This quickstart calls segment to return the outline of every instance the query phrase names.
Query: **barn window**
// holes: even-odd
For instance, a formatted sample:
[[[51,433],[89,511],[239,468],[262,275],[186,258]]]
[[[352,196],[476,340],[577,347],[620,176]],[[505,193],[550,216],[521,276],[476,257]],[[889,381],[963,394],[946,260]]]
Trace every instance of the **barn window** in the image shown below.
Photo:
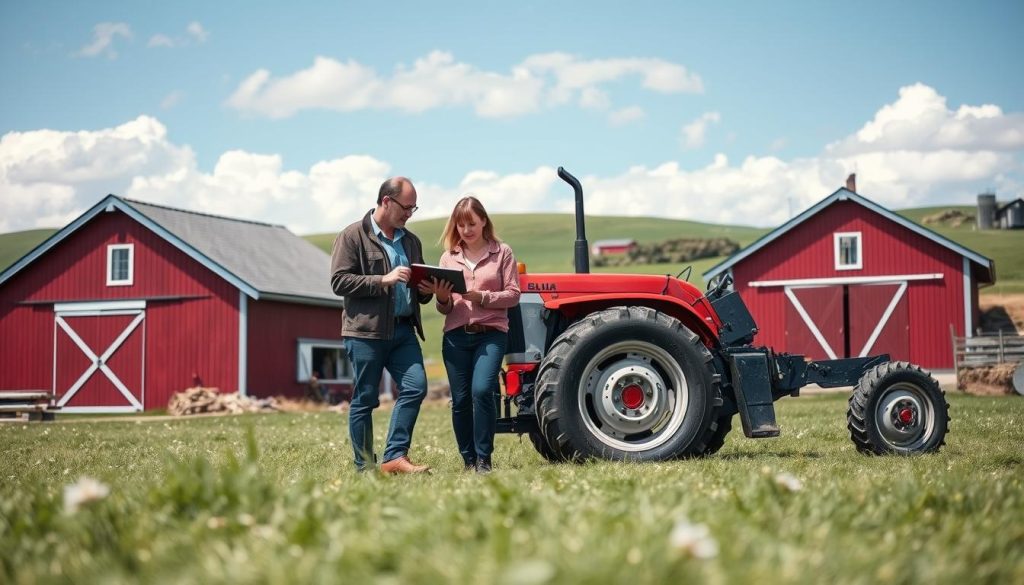
[[[859,269],[863,268],[862,249],[862,240],[860,232],[834,233],[835,257],[835,270],[846,270]]]
[[[107,246],[107,286],[124,286],[133,284],[133,244],[119,244]]]
[[[315,372],[319,380],[326,383],[350,382],[353,376],[351,366],[341,341],[333,340],[300,339],[298,344],[297,367],[297,382],[309,382],[311,373]]]

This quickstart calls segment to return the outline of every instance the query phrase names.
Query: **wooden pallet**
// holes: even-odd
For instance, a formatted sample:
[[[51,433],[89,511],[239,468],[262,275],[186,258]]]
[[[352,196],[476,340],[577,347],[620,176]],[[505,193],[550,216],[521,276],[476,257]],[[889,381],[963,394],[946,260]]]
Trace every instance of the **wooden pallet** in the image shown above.
[[[40,420],[44,421],[53,420],[56,413],[60,408],[52,404],[52,394],[47,390],[21,390],[17,391],[0,391],[0,418],[30,420]]]

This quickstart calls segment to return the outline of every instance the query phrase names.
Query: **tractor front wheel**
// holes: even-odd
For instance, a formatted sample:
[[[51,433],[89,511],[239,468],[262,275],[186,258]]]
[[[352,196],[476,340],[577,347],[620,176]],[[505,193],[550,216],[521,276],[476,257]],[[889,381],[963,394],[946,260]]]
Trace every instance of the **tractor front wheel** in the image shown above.
[[[866,454],[892,454],[911,455],[938,451],[943,446],[949,423],[948,404],[936,380],[916,366],[905,362],[889,362],[872,368],[862,376],[849,400],[848,427],[857,450]]]
[[[581,460],[596,458],[620,460],[655,461],[703,454],[717,427],[717,412],[722,403],[718,376],[714,369],[711,355],[698,336],[673,317],[650,308],[633,306],[613,308],[593,313],[571,326],[555,340],[540,367],[537,380],[537,411],[541,429],[548,446],[558,459]]]

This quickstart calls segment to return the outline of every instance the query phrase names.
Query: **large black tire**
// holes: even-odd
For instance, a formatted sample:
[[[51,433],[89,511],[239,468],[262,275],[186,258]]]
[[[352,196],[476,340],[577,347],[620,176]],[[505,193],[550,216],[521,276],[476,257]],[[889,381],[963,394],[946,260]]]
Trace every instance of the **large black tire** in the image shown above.
[[[718,376],[712,363],[712,356],[697,335],[673,317],[650,308],[633,306],[612,308],[591,314],[571,326],[555,340],[540,366],[537,381],[537,412],[541,430],[548,445],[558,458],[576,461],[597,458],[617,460],[656,461],[701,455],[707,450],[708,441],[717,429],[717,412],[722,403]]]
[[[718,452],[724,445],[726,436],[732,429],[733,414],[719,416],[717,420],[717,428],[710,437],[706,448],[702,455],[706,456],[710,456]]]
[[[547,461],[556,463],[566,461],[566,457],[556,451],[550,446],[545,438],[539,430],[528,432],[528,436],[536,451]]]
[[[918,367],[906,362],[889,362],[872,368],[862,376],[849,400],[848,425],[852,439],[858,451],[867,454],[881,455],[888,454],[911,455],[938,451],[943,445],[949,422],[948,405],[943,392],[935,379]]]

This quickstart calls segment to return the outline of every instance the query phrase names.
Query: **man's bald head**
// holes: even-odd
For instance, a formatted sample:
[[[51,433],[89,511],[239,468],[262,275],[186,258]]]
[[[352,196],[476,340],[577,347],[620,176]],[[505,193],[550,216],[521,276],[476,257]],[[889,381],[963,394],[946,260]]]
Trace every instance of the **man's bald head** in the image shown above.
[[[394,200],[398,200],[406,186],[404,185],[409,185],[409,188],[415,190],[411,182],[408,178],[400,176],[388,178],[381,186],[378,194],[377,205],[380,206],[386,197]]]

